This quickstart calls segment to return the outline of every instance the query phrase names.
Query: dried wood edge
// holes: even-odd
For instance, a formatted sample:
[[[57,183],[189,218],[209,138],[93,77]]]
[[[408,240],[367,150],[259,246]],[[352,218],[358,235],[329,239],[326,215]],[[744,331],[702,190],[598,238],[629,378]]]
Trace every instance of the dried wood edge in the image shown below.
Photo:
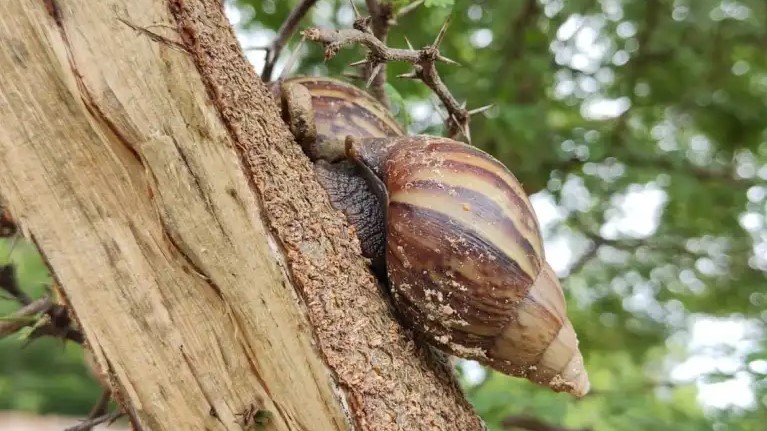
[[[283,145],[260,132],[255,116],[265,105],[273,108],[263,112],[271,122],[279,122],[279,112],[268,91],[244,56],[218,2],[206,0],[170,0],[181,36],[195,61],[211,95],[240,150],[271,228],[285,249],[292,281],[304,300],[322,354],[346,394],[355,424],[364,430],[413,429],[477,430],[486,428],[463,395],[448,363],[429,349],[415,346],[411,334],[404,331],[391,314],[386,300],[360,255],[359,244],[343,217],[331,207],[324,190],[319,186],[307,160],[297,145]],[[303,185],[304,193],[285,199],[297,185]],[[287,127],[279,129],[292,144]],[[304,227],[297,233],[296,225]]]
[[[330,373],[317,355],[307,323],[269,245],[254,198],[224,130],[201,85],[189,56],[175,46],[159,43],[123,24],[118,18],[149,24],[172,24],[167,3],[159,1],[94,2],[82,1],[52,2],[11,1],[0,4],[0,56],[5,79],[0,92],[0,145],[3,167],[0,189],[13,215],[37,243],[85,332],[93,358],[137,427],[152,430],[241,429],[236,415],[251,404],[273,413],[272,429],[349,429],[328,377]]]
[[[255,404],[273,413],[270,429],[349,429],[348,414],[357,429],[483,429],[447,370],[397,325],[359,255],[359,248],[347,226],[330,207],[305,159],[293,142],[251,66],[246,62],[217,0],[173,2],[174,21],[164,0],[118,1],[46,1],[8,0],[0,8],[0,66],[6,75],[0,86],[0,192],[21,226],[39,246],[86,333],[88,346],[135,424],[143,429],[241,429],[236,414]],[[237,150],[254,176],[248,180],[240,169]],[[152,39],[122,21],[163,35]]]

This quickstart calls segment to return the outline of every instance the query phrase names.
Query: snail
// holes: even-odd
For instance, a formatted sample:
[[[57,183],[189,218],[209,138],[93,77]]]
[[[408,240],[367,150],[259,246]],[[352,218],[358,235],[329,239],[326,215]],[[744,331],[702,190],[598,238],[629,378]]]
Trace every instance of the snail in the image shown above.
[[[405,136],[405,132],[390,112],[369,94],[352,85],[330,78],[304,77],[293,77],[273,82],[270,86],[273,95],[281,105],[283,118],[309,158],[314,162],[314,170],[320,183],[328,193],[332,206],[343,213],[358,233],[364,257],[371,259],[373,268],[380,278],[385,277],[384,252],[384,232],[380,228],[384,221],[383,209],[352,161],[344,159],[344,136],[371,137]]]
[[[474,360],[506,374],[527,379],[557,391],[583,396],[589,391],[589,382],[574,329],[567,317],[564,294],[555,273],[545,259],[542,238],[535,213],[519,182],[501,162],[475,147],[443,137],[406,135],[386,109],[357,87],[327,78],[290,78],[272,89],[281,100],[283,116],[314,165],[318,178],[327,191],[333,206],[343,212],[357,231],[363,251],[377,269],[384,272],[390,288],[392,301],[402,320],[435,347],[456,356]]]

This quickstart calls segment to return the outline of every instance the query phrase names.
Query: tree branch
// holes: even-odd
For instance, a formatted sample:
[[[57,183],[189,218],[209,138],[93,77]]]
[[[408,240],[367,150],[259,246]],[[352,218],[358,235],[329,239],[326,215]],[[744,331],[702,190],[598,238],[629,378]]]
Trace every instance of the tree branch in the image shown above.
[[[502,421],[502,426],[506,429],[521,429],[531,431],[591,431],[591,428],[585,428],[573,429],[547,423],[541,420],[531,416],[521,415],[516,416],[509,416]]]
[[[603,243],[600,241],[592,241],[592,243],[586,251],[569,267],[568,272],[570,275],[579,273],[587,263],[591,261],[597,255],[599,247]]]
[[[393,6],[390,0],[385,0],[382,2],[375,0],[366,0],[369,15],[370,13],[373,35],[377,38],[385,45],[387,41],[389,29],[393,19]],[[390,107],[390,101],[388,96],[385,91],[385,85],[387,77],[386,72],[387,65],[383,63],[377,68],[371,63],[365,65],[363,75],[366,82],[370,80],[373,72],[377,72],[372,78],[370,89],[372,95],[387,107]]]
[[[50,298],[47,296],[36,300],[26,305],[9,316],[0,321],[0,339],[17,332],[24,327],[33,325],[34,323],[33,317],[50,309],[53,304]]]
[[[318,0],[301,0],[291,12],[282,24],[278,31],[277,36],[270,46],[266,51],[266,59],[263,70],[261,74],[261,79],[265,82],[269,82],[275,65],[282,50],[295,31],[297,26],[305,15]]]
[[[231,429],[246,405],[271,412],[270,427],[277,429],[367,430],[430,429],[478,431],[484,428],[448,368],[397,321],[360,250],[354,231],[329,201],[307,159],[281,119],[277,103],[244,56],[219,0],[49,0],[43,1],[9,0],[0,2],[0,28],[13,29],[13,49],[0,49],[0,95],[0,135],[11,139],[0,139],[0,197],[34,240],[73,311],[74,324],[87,332],[86,349],[134,425],[158,430]],[[180,51],[120,23],[119,18],[145,29],[154,23],[174,23],[162,30],[185,47]]]
[[[29,335],[30,339],[42,336],[51,336],[68,340],[81,344],[84,342],[84,337],[81,331],[71,326],[71,321],[68,310],[64,306],[57,304],[49,304],[49,306],[43,310],[46,314],[44,318],[36,322],[32,322],[28,321],[24,324],[16,328],[13,332],[26,326],[34,326],[33,331]],[[7,292],[10,296],[25,308],[36,302],[30,297],[20,288],[16,274],[15,266],[12,262],[4,265],[0,266],[0,290]],[[23,322],[15,322],[18,324]]]
[[[434,91],[448,111],[449,116],[447,122],[448,136],[454,137],[462,133],[470,143],[469,121],[471,115],[481,112],[489,108],[488,106],[469,111],[461,104],[455,98],[449,91],[437,72],[436,63],[441,62],[451,64],[457,63],[441,55],[438,48],[445,34],[447,27],[447,21],[436,38],[434,43],[419,50],[394,48],[388,47],[371,33],[355,29],[347,29],[333,30],[314,27],[304,30],[303,34],[308,40],[323,43],[326,60],[334,57],[340,49],[347,45],[356,44],[365,46],[369,51],[366,59],[352,64],[354,66],[371,66],[374,70],[387,62],[396,61],[406,62],[414,65],[414,72],[400,76],[401,78],[418,79]]]
[[[0,290],[7,292],[10,295],[23,306],[30,304],[33,300],[19,287],[15,266],[12,262],[4,265],[0,265]]]
[[[87,431],[98,425],[106,423],[112,424],[116,420],[125,415],[122,411],[118,410],[111,413],[105,414],[101,416],[94,418],[86,420],[77,425],[67,428],[63,431]]]

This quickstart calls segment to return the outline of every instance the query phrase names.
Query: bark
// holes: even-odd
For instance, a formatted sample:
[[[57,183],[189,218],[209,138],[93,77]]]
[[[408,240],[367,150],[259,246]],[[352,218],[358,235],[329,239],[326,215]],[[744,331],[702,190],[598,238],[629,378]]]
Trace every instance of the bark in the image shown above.
[[[148,430],[237,430],[244,410],[263,409],[273,414],[267,430],[475,430],[484,428],[462,395],[448,368],[398,324],[360,254],[358,243],[342,216],[333,211],[310,166],[279,117],[277,107],[245,59],[218,0],[2,0],[0,10],[0,196],[28,237],[37,244],[84,332],[92,357],[137,428]]]

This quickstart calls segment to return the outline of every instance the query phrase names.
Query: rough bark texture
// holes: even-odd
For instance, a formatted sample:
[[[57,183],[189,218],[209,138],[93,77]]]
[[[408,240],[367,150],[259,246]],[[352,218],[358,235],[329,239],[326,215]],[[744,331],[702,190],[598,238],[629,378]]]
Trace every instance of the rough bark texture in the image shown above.
[[[381,293],[359,255],[359,245],[341,216],[333,211],[303,155],[279,117],[276,106],[242,54],[220,4],[214,0],[98,0],[3,0],[0,4],[0,194],[16,218],[39,246],[83,327],[95,359],[135,421],[148,430],[238,430],[237,415],[251,405],[271,411],[273,430],[473,430],[482,428],[446,367],[413,340],[394,320]]]

